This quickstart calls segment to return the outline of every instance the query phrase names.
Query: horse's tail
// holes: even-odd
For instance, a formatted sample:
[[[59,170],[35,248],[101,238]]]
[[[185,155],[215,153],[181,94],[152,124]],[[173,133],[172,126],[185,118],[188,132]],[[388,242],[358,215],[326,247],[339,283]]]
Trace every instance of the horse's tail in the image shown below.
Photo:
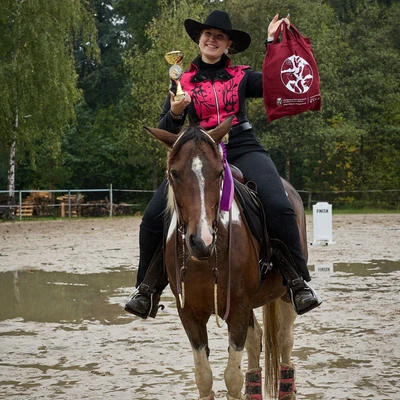
[[[277,300],[274,301],[263,306],[264,341],[265,355],[265,390],[267,395],[271,398],[276,398],[278,393],[278,386],[280,374],[280,355],[278,339],[279,322],[278,324],[279,305]]]

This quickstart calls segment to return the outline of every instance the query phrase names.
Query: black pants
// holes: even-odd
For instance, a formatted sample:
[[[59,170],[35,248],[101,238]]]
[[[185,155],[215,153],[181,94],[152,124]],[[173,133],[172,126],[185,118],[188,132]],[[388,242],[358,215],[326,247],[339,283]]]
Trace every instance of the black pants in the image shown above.
[[[139,245],[140,249],[139,254],[139,262],[136,287],[140,285],[144,278],[153,256],[163,238],[164,220],[164,215],[167,204],[167,188],[168,190],[167,180],[165,179],[162,183],[145,209],[140,227],[139,236]]]
[[[247,181],[252,181],[256,184],[258,193],[263,206],[266,218],[269,235],[282,241],[288,248],[303,278],[307,281],[311,280],[305,259],[302,253],[299,233],[296,219],[296,215],[284,189],[281,179],[275,165],[269,155],[264,151],[255,151],[246,153],[229,162],[237,167],[241,170]]]
[[[256,185],[266,216],[269,234],[285,243],[289,250],[304,279],[310,281],[310,277],[304,257],[302,253],[295,212],[288,199],[276,167],[269,155],[263,151],[252,151],[232,159],[228,158],[229,162],[241,170],[247,180],[253,181]],[[136,288],[143,280],[152,257],[163,237],[164,214],[167,203],[167,181],[164,180],[148,205],[145,210],[140,228],[139,240],[140,248],[140,260]]]

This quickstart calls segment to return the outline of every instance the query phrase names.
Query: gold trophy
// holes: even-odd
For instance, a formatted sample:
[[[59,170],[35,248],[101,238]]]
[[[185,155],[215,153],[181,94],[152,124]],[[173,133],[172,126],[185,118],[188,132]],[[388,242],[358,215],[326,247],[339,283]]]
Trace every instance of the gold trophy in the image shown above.
[[[169,70],[169,75],[171,79],[175,81],[177,88],[175,96],[175,101],[179,101],[185,96],[185,92],[183,91],[179,80],[182,76],[183,72],[182,68],[180,64],[183,58],[183,53],[180,51],[172,51],[165,54],[165,58],[169,64],[173,64],[172,65]]]

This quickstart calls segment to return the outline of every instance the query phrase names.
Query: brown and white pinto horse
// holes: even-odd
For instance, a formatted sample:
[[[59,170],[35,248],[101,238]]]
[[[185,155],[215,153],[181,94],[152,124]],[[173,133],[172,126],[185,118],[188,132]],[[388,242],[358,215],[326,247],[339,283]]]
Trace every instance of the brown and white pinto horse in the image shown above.
[[[229,212],[220,210],[221,187],[225,174],[220,142],[230,129],[231,120],[227,120],[209,133],[199,127],[189,126],[178,135],[154,128],[145,128],[155,137],[170,149],[167,162],[171,222],[166,242],[165,261],[171,288],[176,298],[179,316],[191,344],[194,358],[195,378],[201,400],[214,400],[212,371],[208,359],[209,353],[207,329],[207,323],[212,313],[226,320],[229,336],[228,362],[224,374],[228,400],[246,399],[262,400],[260,357],[262,347],[263,331],[255,316],[253,309],[263,306],[265,360],[265,390],[270,396],[284,400],[295,400],[294,368],[290,361],[293,342],[293,325],[296,314],[291,304],[281,299],[286,294],[279,268],[272,268],[262,282],[260,276],[259,255],[260,246],[251,233],[235,200]],[[297,214],[299,229],[304,243],[303,252],[307,255],[303,206],[300,197],[292,187],[285,183],[286,190]],[[244,378],[241,368],[242,355],[245,348],[248,355],[248,370],[246,374],[245,394],[242,394]]]

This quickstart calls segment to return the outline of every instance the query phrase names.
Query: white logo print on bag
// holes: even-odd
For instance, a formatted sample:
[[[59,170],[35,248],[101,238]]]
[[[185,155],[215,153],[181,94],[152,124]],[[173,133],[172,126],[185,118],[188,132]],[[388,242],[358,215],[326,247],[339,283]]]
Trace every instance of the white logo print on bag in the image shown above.
[[[294,93],[301,94],[306,93],[310,88],[312,84],[313,80],[313,73],[312,69],[310,65],[306,60],[299,56],[293,55],[287,58],[283,63],[281,69],[281,79],[285,87]]]

